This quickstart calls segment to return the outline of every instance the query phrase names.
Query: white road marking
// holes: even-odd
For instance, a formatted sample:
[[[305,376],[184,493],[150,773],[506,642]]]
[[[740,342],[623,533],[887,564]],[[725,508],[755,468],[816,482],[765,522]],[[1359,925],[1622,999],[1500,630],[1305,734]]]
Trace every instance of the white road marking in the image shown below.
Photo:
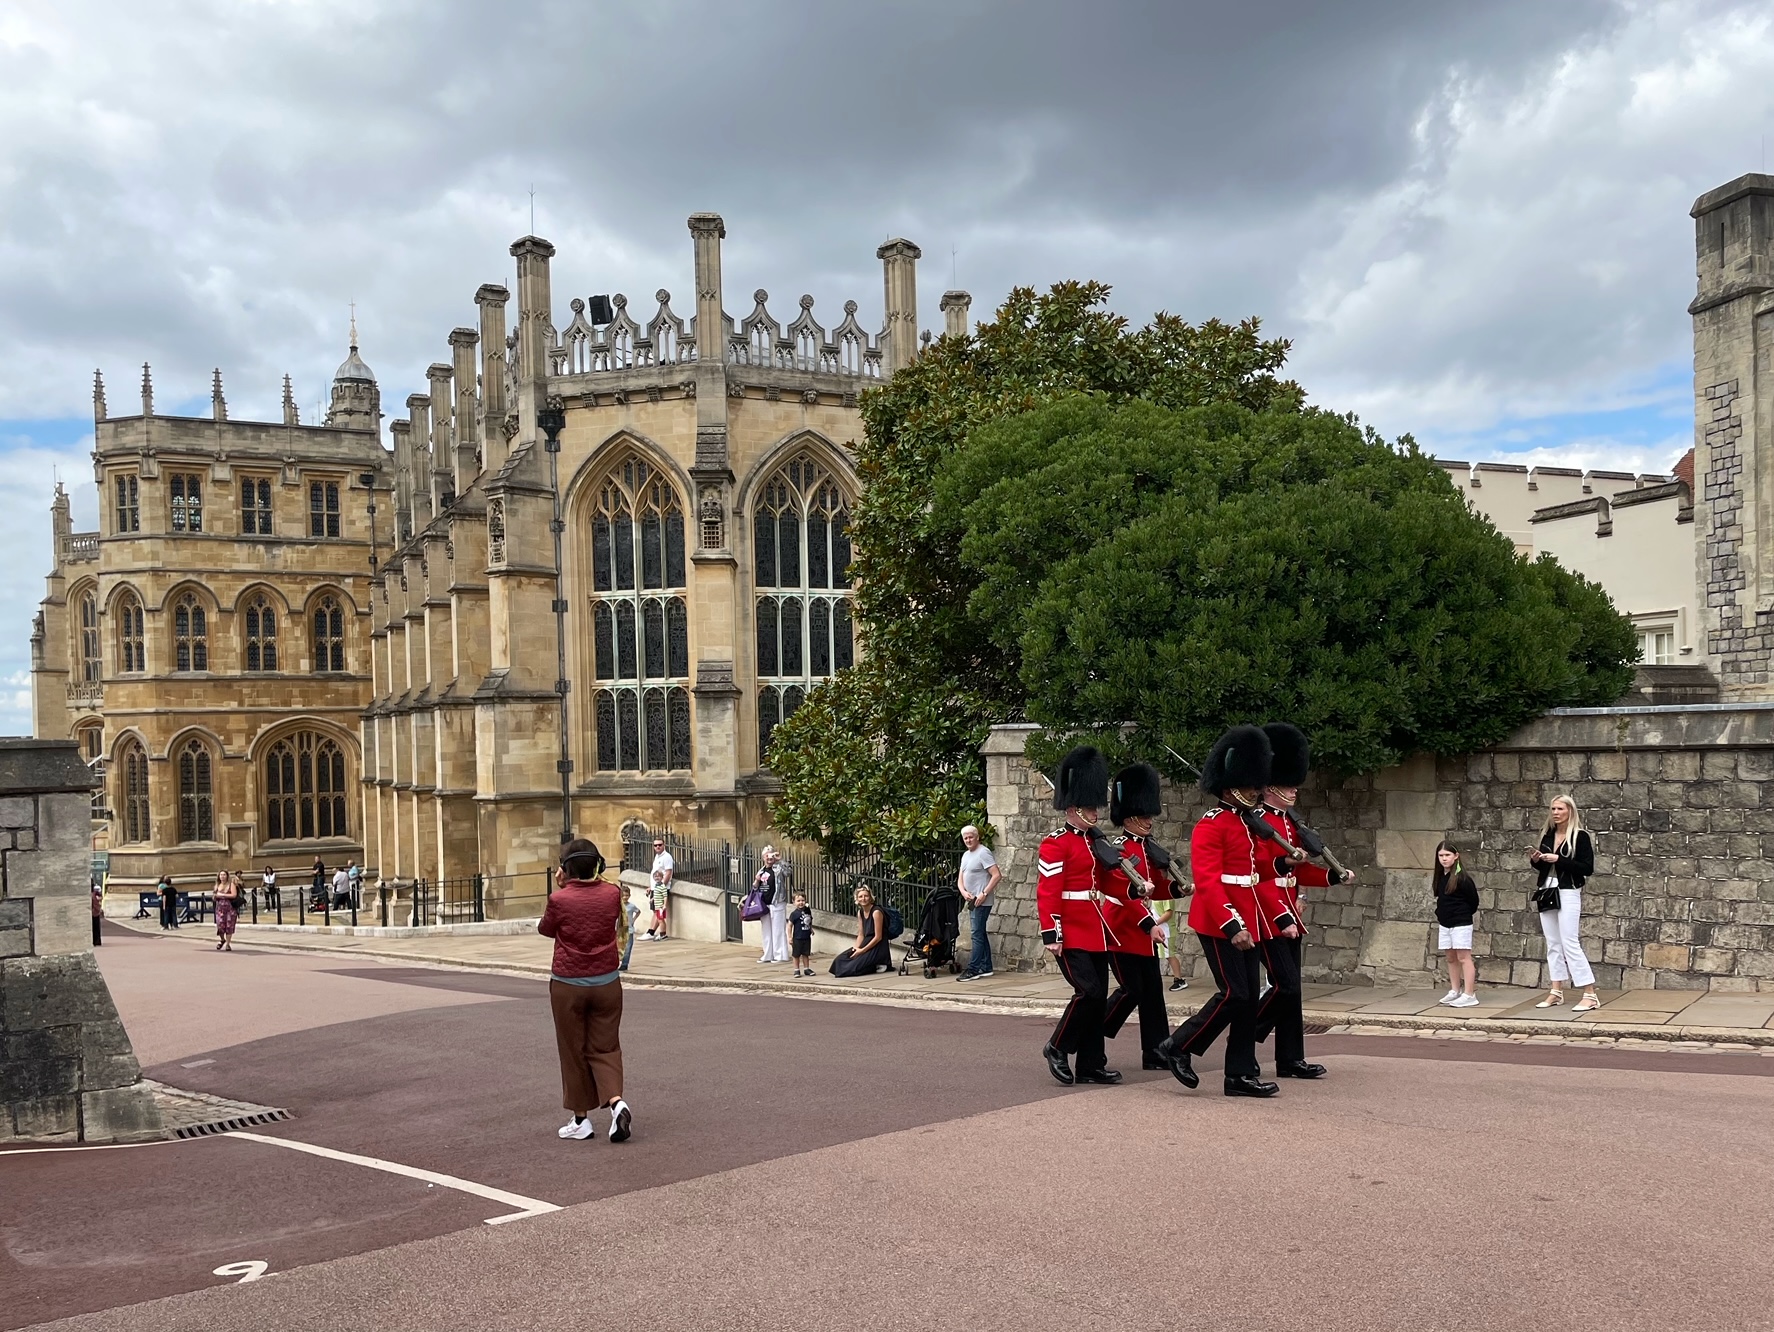
[[[262,1260],[245,1260],[222,1265],[211,1273],[217,1276],[238,1276],[238,1284],[254,1281],[264,1276],[269,1268],[269,1263]]]
[[[216,1061],[212,1058],[205,1058],[188,1062],[181,1064],[181,1067],[191,1069],[214,1064]]]
[[[451,1176],[381,1159],[345,1152],[304,1142],[244,1131],[232,1131],[222,1136],[264,1143],[423,1181],[498,1202],[518,1210],[510,1214],[485,1219],[486,1224],[495,1225],[561,1210],[560,1206]]]

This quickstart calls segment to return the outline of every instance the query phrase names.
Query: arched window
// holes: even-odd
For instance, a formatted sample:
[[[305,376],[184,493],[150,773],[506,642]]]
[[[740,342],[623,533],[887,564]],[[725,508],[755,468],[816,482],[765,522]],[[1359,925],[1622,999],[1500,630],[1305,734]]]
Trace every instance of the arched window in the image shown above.
[[[313,627],[313,673],[341,672],[346,669],[345,658],[344,619],[341,605],[337,599],[329,595],[321,599],[315,606],[312,617]]]
[[[671,479],[644,459],[630,455],[612,469],[598,489],[591,519],[593,667],[599,686],[592,701],[598,771],[685,770],[691,765],[688,626],[686,602],[685,508]]]
[[[126,594],[118,600],[117,611],[119,659],[121,671],[127,673],[140,673],[146,670],[143,608],[139,599],[132,594]]]
[[[187,593],[179,599],[174,608],[174,632],[175,670],[182,672],[201,672],[208,670],[207,647],[207,618],[205,608],[194,594]]]
[[[151,830],[149,802],[148,763],[145,751],[139,741],[131,740],[123,747],[116,768],[119,785],[117,804],[122,841],[126,843],[142,843],[150,840]]]
[[[297,840],[319,838],[340,838],[349,836],[345,754],[337,742],[315,732],[299,731],[273,744],[265,758],[264,783],[266,795],[266,839],[271,840]]]
[[[847,499],[831,472],[810,453],[801,453],[777,470],[759,491],[751,522],[754,560],[756,663],[759,681],[758,738],[761,762],[773,730],[799,707],[810,686],[855,662],[855,651],[851,612],[850,548]]]
[[[192,739],[182,746],[177,757],[177,768],[179,799],[179,843],[215,841],[214,830],[212,761],[210,752],[200,740]]]
[[[277,621],[275,606],[268,597],[262,594],[255,597],[248,603],[245,614],[245,669],[250,672],[274,672],[278,670]]]
[[[101,681],[102,669],[96,592],[89,588],[78,597],[77,679],[86,684],[97,684]]]

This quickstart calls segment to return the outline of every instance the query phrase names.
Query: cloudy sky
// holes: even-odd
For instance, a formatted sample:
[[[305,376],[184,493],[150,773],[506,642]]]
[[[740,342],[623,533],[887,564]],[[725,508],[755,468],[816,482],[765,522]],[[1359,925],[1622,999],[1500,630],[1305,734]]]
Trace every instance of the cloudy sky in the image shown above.
[[[309,418],[343,352],[349,302],[388,405],[417,390],[483,281],[509,281],[508,243],[532,228],[555,242],[558,321],[571,295],[670,288],[689,313],[689,212],[724,214],[727,308],[742,316],[760,285],[785,320],[803,291],[829,326],[852,297],[871,328],[881,319],[877,244],[892,234],[919,242],[922,322],[940,328],[936,296],[957,283],[987,309],[1011,286],[1090,276],[1112,283],[1122,313],[1263,318],[1267,331],[1294,339],[1293,370],[1317,403],[1356,412],[1389,436],[1409,430],[1443,457],[1501,457],[1661,471],[1690,441],[1691,200],[1766,161],[1774,88],[1774,26],[1766,4],[1640,0],[1240,0],[945,0],[875,3],[515,0],[0,0],[0,561],[0,734],[28,729],[28,627],[49,559],[47,506],[57,472],[74,490],[76,527],[97,525],[90,466],[92,369],[105,369],[113,412],[132,411],[142,361],[153,362],[160,411],[207,413],[210,369],[221,366],[234,416],[273,418],[286,371]]]

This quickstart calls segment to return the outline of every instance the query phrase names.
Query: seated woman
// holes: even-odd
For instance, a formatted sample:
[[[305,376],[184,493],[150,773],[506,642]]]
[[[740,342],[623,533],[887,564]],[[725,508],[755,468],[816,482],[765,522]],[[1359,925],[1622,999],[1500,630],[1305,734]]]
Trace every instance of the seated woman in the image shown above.
[[[838,955],[831,964],[830,973],[836,977],[851,977],[871,975],[877,971],[891,969],[890,945],[886,935],[886,914],[876,903],[871,890],[865,887],[857,890],[855,896],[859,917],[856,946]]]

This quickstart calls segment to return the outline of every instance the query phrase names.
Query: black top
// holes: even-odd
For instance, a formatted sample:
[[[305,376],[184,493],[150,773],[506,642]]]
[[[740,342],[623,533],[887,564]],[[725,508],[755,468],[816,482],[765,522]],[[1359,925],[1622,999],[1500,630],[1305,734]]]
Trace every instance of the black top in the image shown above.
[[[791,928],[796,937],[811,937],[813,923],[811,910],[805,906],[793,910],[789,913],[788,921]]]
[[[1435,913],[1438,924],[1448,928],[1472,925],[1480,902],[1474,879],[1462,870],[1449,885],[1445,875],[1437,868],[1432,881],[1432,888],[1435,895]]]
[[[1543,863],[1536,866],[1538,873],[1538,886],[1544,886],[1550,873],[1556,868],[1559,886],[1579,890],[1594,871],[1593,846],[1588,831],[1582,830],[1577,833],[1570,855],[1560,853],[1555,866]],[[1557,834],[1549,829],[1541,838],[1538,849],[1543,852],[1555,851],[1554,839]]]

